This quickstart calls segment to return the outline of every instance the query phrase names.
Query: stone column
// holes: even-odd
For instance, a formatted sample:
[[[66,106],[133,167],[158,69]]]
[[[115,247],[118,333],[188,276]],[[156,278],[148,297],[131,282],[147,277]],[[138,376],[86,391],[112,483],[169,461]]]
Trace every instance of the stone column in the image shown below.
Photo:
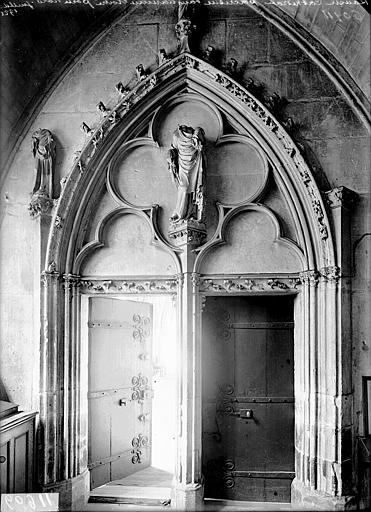
[[[350,236],[349,207],[354,199],[354,193],[342,187],[326,193],[331,213],[330,219],[334,234],[337,266],[328,266],[317,270],[310,270],[302,273],[303,290],[301,295],[300,312],[298,307],[296,313],[301,315],[301,325],[296,326],[296,375],[295,379],[296,407],[296,429],[297,473],[292,489],[292,500],[296,505],[317,508],[342,510],[354,506],[351,484],[354,480],[353,455],[353,397],[351,377],[352,365],[351,311],[350,304]]]
[[[337,322],[337,357],[338,377],[335,398],[336,413],[338,418],[337,427],[337,462],[334,466],[334,479],[336,483],[336,495],[343,498],[344,502],[349,501],[354,491],[352,487],[355,472],[354,463],[355,459],[354,448],[354,429],[352,368],[352,343],[351,308],[351,210],[357,199],[357,195],[345,187],[338,187],[326,193],[327,202],[330,209],[330,220],[335,234],[337,262],[338,267],[327,267],[321,271],[328,281],[328,288],[334,296]]]
[[[201,410],[201,314],[198,291],[198,275],[192,272],[196,254],[194,250],[205,234],[203,225],[196,226],[194,221],[182,221],[174,233],[175,243],[184,250],[180,255],[183,272],[179,281],[178,308],[180,351],[180,414],[178,428],[178,460],[172,499],[172,506],[177,510],[199,510],[203,502],[203,490],[201,468],[201,446],[202,441]]]
[[[60,296],[62,292],[61,276],[51,264],[49,270],[42,273],[43,291],[42,295],[43,305],[42,310],[41,343],[40,412],[40,422],[39,426],[40,436],[40,461],[39,468],[40,484],[44,489],[59,479],[64,463],[62,452],[59,448],[63,429],[61,422],[63,406],[63,358],[60,353],[60,332],[58,323],[63,316],[63,311],[59,311]]]
[[[87,467],[80,465],[81,456],[80,452],[86,436],[80,427],[80,417],[83,412],[79,406],[80,394],[80,372],[81,374],[78,310],[79,312],[78,277],[69,275],[62,276],[52,263],[47,271],[42,272],[42,280],[44,284],[43,297],[43,309],[41,343],[41,360],[40,453],[40,485],[44,492],[59,492],[60,510],[81,510],[87,502],[89,493],[89,481]]]

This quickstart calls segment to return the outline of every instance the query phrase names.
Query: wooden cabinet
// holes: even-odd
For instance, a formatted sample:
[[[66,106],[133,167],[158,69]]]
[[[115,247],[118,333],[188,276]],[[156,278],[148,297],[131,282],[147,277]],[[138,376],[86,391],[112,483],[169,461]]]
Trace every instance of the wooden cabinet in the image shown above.
[[[34,478],[34,455],[35,425],[36,413],[22,412],[18,412],[18,406],[7,402],[1,402],[0,413],[0,459],[1,493],[18,493],[29,492],[33,490]]]

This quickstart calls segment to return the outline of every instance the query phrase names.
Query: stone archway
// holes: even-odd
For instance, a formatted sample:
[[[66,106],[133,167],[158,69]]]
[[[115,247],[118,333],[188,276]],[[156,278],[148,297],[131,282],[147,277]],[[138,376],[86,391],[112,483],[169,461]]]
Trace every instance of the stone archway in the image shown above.
[[[300,293],[296,305],[296,372],[295,391],[297,403],[296,426],[296,475],[292,495],[295,502],[318,500],[319,505],[345,507],[350,491],[347,486],[346,472],[352,474],[351,455],[346,451],[352,431],[346,412],[351,398],[347,336],[349,325],[349,290],[343,275],[347,276],[346,243],[346,189],[337,189],[329,193],[331,216],[329,221],[325,205],[309,169],[292,139],[266,108],[234,80],[200,59],[185,53],[161,66],[120,100],[111,116],[107,116],[89,136],[68,177],[55,211],[49,237],[45,270],[42,275],[44,285],[41,342],[42,363],[41,422],[44,435],[40,472],[43,488],[63,493],[67,507],[78,508],[87,497],[86,419],[81,392],[81,359],[79,329],[81,293],[173,293],[177,294],[179,352],[183,362],[179,390],[180,400],[177,469],[174,499],[177,508],[196,509],[202,499],[201,451],[200,346],[203,297],[208,294],[289,293]],[[161,152],[163,147],[157,127],[163,115],[181,102],[193,102],[208,110],[215,119],[213,151],[227,144],[242,144],[260,162],[259,183],[245,196],[229,201],[215,194],[214,228],[203,245],[190,225],[180,233],[176,245],[165,234],[164,199],[160,194],[158,205],[143,200],[140,206],[122,192],[116,177],[117,168],[134,149],[143,148]],[[138,274],[131,266],[115,275],[115,266],[106,274],[89,275],[84,267],[88,259],[107,247],[107,228],[119,219],[131,218],[146,226],[147,248],[162,253],[166,266]],[[259,216],[269,237],[269,254],[264,264],[235,256],[251,254],[245,229],[246,214]],[[271,185],[267,177],[272,177],[283,199],[293,234],[292,240],[283,233],[275,211],[260,202]],[[105,186],[113,203],[101,214],[92,233],[91,219]],[[227,233],[235,221],[239,227],[230,236],[240,240],[240,245],[231,243]],[[222,132],[223,117],[227,117],[231,133]],[[121,239],[122,247],[131,248],[128,239]]]

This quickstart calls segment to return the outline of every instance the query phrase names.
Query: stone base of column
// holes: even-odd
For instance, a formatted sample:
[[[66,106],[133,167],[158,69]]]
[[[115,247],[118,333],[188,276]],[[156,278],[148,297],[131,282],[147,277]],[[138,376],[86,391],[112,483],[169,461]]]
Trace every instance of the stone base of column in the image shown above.
[[[332,496],[316,490],[311,489],[295,479],[294,480],[291,487],[291,504],[294,509],[303,510],[329,510],[334,511],[357,510],[357,505],[355,496]]]
[[[85,472],[73,478],[59,482],[54,483],[46,486],[42,486],[42,492],[59,493],[59,510],[63,510],[74,511],[72,510],[80,511],[85,508],[89,498],[90,490],[90,479],[89,472],[87,469]]]
[[[171,508],[175,510],[198,511],[203,509],[204,488],[202,484],[191,484],[183,485],[177,484],[172,488],[171,499]]]

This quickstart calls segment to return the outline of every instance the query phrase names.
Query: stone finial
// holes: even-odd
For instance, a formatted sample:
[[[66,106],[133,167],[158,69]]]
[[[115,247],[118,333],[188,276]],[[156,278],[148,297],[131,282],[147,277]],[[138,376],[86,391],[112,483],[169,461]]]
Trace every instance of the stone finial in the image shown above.
[[[80,130],[87,136],[91,135],[92,131],[90,127],[84,122],[80,125]]]
[[[158,56],[158,60],[159,66],[160,66],[165,63],[169,61],[170,59],[170,58],[167,54],[166,50],[162,48],[159,51]]]
[[[103,117],[106,117],[108,115],[109,111],[106,107],[102,101],[100,101],[97,105],[97,109]]]
[[[117,91],[121,96],[124,96],[130,91],[126,88],[125,88],[122,82],[118,82],[120,83],[116,84],[115,88]]]
[[[143,64],[139,64],[136,68],[136,72],[137,78],[139,82],[143,81],[147,76],[147,74],[144,68]]]
[[[111,124],[115,124],[119,121],[119,117],[117,111],[108,109],[103,103],[104,102],[99,102],[97,105],[97,109],[101,114],[103,118],[108,118],[108,119]]]

